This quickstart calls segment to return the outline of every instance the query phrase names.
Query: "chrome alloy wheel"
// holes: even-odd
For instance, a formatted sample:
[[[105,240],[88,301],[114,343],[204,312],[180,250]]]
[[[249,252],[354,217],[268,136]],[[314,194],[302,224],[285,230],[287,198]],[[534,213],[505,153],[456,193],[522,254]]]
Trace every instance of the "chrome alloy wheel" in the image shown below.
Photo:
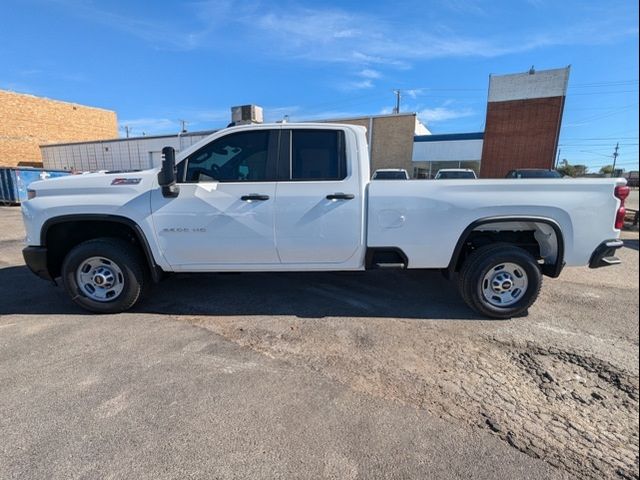
[[[82,262],[76,271],[76,281],[83,294],[92,300],[100,302],[107,302],[115,299],[122,293],[124,286],[124,276],[122,271],[116,263],[104,257],[95,256],[88,258]]]
[[[524,269],[515,263],[501,263],[491,268],[485,275],[482,282],[482,292],[485,300],[495,307],[507,307],[512,305],[522,298],[526,291],[528,286],[528,278]]]

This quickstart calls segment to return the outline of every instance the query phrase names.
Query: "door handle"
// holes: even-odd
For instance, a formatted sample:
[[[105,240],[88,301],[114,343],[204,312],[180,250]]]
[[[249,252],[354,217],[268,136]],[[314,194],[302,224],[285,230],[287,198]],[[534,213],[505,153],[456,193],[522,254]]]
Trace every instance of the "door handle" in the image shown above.
[[[355,198],[355,194],[347,194],[339,192],[339,193],[330,194],[326,196],[326,199],[331,200],[350,200]]]
[[[250,202],[253,201],[264,201],[270,199],[269,195],[261,194],[252,194],[254,193],[246,195],[241,196],[241,200]]]

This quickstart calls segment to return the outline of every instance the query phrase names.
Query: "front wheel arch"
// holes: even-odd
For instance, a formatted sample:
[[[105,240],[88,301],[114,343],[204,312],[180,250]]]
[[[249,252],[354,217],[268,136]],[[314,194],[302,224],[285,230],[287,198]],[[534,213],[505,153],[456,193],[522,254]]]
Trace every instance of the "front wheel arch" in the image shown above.
[[[130,243],[134,247],[138,249],[143,256],[151,279],[156,283],[160,281],[164,275],[163,270],[157,265],[148,241],[141,227],[132,219],[118,215],[102,214],[73,214],[49,218],[42,226],[40,244],[47,248],[47,269],[51,278],[55,278],[60,275],[64,257],[76,246],[85,241],[105,237],[119,238]]]

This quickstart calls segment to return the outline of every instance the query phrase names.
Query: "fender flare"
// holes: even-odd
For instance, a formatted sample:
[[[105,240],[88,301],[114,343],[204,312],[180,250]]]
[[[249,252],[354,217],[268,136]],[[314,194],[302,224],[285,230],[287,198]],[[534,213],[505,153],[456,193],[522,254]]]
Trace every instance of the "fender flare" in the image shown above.
[[[148,265],[152,280],[156,283],[160,281],[164,273],[162,269],[156,262],[145,234],[137,222],[127,217],[109,214],[70,214],[68,215],[63,215],[50,218],[45,221],[41,229],[40,236],[40,245],[46,248],[46,242],[48,231],[52,226],[62,223],[76,221],[99,221],[104,222],[117,223],[128,226],[133,232],[137,240],[140,245]]]
[[[529,222],[542,223],[551,227],[554,231],[556,237],[558,249],[557,256],[555,264],[543,265],[542,270],[545,275],[554,278],[558,277],[564,267],[565,243],[561,227],[555,220],[546,217],[524,216],[501,216],[499,217],[488,217],[476,220],[467,226],[462,233],[459,238],[446,271],[447,275],[450,276],[454,274],[456,270],[462,250],[471,232],[481,225],[492,223],[523,222]]]

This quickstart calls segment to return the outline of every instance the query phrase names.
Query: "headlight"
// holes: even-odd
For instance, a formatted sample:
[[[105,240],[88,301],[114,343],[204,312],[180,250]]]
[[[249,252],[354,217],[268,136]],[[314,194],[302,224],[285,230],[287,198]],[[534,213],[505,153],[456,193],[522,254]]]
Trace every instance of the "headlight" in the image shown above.
[[[32,189],[27,189],[27,197],[29,200],[35,198],[36,196],[36,191]]]

